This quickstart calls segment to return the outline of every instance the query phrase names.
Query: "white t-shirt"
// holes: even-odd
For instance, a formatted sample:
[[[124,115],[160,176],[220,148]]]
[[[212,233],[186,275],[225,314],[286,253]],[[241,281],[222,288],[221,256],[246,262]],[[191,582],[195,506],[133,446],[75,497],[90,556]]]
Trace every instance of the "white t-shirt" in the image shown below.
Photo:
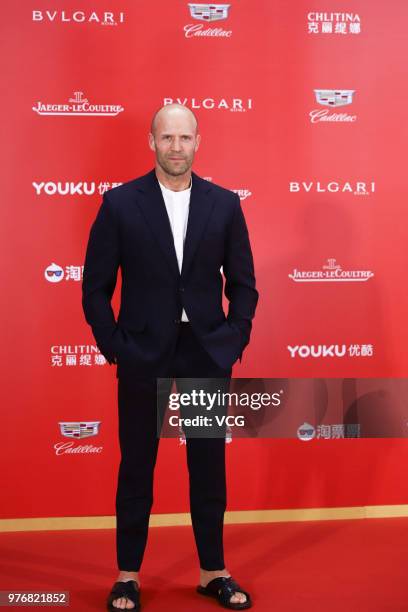
[[[188,219],[191,188],[191,181],[189,188],[181,191],[174,191],[167,188],[159,182],[160,187],[162,192],[173,236],[175,249],[180,273],[182,268],[184,244],[186,235]],[[187,322],[188,318],[183,308],[181,320]]]

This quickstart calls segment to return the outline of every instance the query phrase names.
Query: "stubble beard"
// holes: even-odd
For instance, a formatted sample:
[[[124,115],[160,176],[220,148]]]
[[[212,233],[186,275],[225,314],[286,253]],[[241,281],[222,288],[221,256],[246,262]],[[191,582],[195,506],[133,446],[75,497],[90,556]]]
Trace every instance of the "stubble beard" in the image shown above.
[[[157,160],[160,166],[165,173],[169,175],[174,177],[183,175],[191,169],[193,159],[185,159],[183,164],[177,168],[161,156],[157,156]]]

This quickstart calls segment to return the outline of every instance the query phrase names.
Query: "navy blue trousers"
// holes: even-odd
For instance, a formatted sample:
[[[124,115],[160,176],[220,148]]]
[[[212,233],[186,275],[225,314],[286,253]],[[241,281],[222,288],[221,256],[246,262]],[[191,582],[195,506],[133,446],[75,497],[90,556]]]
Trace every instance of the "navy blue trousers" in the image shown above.
[[[121,453],[116,499],[116,516],[117,520],[116,535],[117,561],[119,570],[138,571],[142,563],[148,535],[148,525],[153,499],[153,480],[159,440],[157,433],[157,384],[155,378],[118,378],[119,437]],[[225,438],[192,438],[186,437],[187,462],[189,475],[190,509],[194,534],[201,569],[218,570],[225,568],[223,546],[223,526],[226,503]],[[201,346],[188,323],[181,323],[176,347],[172,358],[158,376],[171,379],[186,378],[222,378],[228,386],[232,371],[221,369]]]

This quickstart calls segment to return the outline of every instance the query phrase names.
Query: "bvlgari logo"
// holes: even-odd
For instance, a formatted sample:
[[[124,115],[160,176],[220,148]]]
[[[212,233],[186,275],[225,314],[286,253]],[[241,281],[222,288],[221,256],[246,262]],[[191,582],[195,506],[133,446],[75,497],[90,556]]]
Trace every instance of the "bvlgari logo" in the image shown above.
[[[64,10],[60,11],[54,10],[32,10],[32,21],[36,22],[67,23],[92,23],[107,26],[115,26],[124,22],[124,12],[120,12],[116,13],[107,11],[103,12],[78,10],[72,11]]]
[[[50,115],[77,116],[116,116],[125,109],[122,105],[114,104],[106,104],[90,103],[82,91],[75,91],[73,97],[69,98],[68,103],[45,103],[39,100],[36,105],[32,107],[32,110],[38,114],[43,116]]]
[[[330,108],[335,108],[352,104],[355,90],[341,90],[319,89],[315,89],[314,92],[317,103]],[[332,113],[328,110],[314,110],[309,113],[312,124],[321,121],[334,122],[353,122],[357,119],[356,115],[351,115],[347,113]]]
[[[229,4],[215,4],[189,3],[188,6],[190,13],[190,15],[193,19],[207,23],[224,20],[228,18],[228,12],[231,5]],[[185,38],[200,37],[224,37],[229,38],[232,34],[232,30],[227,30],[221,27],[205,27],[203,23],[199,24],[188,24],[184,26]]]
[[[342,182],[338,181],[330,181],[326,182],[316,181],[291,181],[289,184],[289,191],[292,193],[338,193],[351,194],[355,196],[367,196],[375,192],[376,188],[376,185],[374,181],[369,182],[361,181],[346,181]]]
[[[293,272],[288,275],[290,279],[297,283],[314,282],[363,282],[367,281],[374,276],[374,272],[367,270],[345,270],[338,264],[334,258],[329,258],[326,265],[325,265],[319,270],[306,270],[294,269]]]
[[[240,112],[240,113],[252,110],[253,104],[251,98],[244,99],[238,98],[214,98],[210,97],[204,98],[194,98],[196,97],[188,98],[183,98],[179,97],[175,98],[169,97],[167,98],[163,98],[163,106],[175,103],[187,106],[192,109],[221,110],[226,110],[232,112]]]
[[[63,436],[71,438],[80,439],[88,437],[95,436],[99,433],[99,428],[101,421],[97,421],[95,422],[59,422],[60,432]]]

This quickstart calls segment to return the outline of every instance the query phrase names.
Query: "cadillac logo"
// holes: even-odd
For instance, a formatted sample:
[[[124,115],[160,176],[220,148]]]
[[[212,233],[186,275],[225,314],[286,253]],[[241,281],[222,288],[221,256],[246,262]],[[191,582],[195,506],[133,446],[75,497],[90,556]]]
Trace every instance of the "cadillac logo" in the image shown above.
[[[72,438],[79,439],[92,436],[96,436],[99,432],[99,426],[101,422],[97,421],[98,422],[59,422],[60,430],[61,434],[66,437]]]
[[[355,92],[355,90],[325,90],[315,89],[314,92],[315,92],[316,100],[319,104],[326,106],[335,107],[351,104],[353,100],[353,95]]]
[[[212,21],[223,20],[228,17],[228,11],[231,5],[229,4],[200,4],[190,3],[188,4],[190,11],[191,17],[195,19],[209,22]]]

